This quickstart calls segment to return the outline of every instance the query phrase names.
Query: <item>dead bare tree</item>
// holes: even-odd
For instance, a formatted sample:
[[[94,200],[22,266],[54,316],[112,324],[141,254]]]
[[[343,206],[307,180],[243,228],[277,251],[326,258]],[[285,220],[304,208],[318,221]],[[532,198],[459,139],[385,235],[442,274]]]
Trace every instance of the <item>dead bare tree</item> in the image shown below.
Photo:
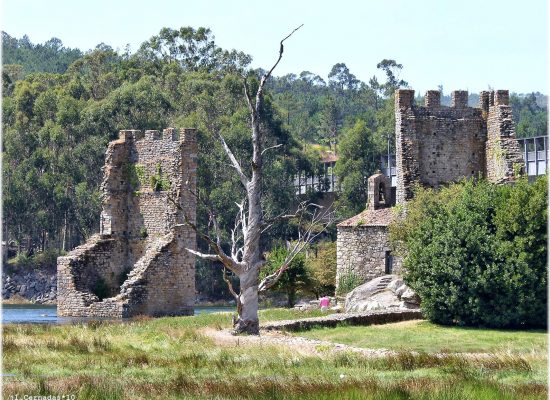
[[[249,110],[253,151],[250,170],[247,174],[217,129],[213,132],[228,157],[246,192],[246,197],[242,202],[237,204],[239,210],[235,220],[235,225],[231,232],[231,249],[228,255],[222,247],[219,226],[214,213],[210,210],[210,220],[215,238],[202,232],[184,215],[185,221],[209,246],[212,253],[203,253],[190,249],[188,251],[203,259],[221,262],[224,266],[224,278],[237,304],[238,317],[234,322],[234,333],[259,334],[258,307],[258,293],[273,287],[298,253],[332,222],[332,210],[325,210],[318,205],[301,203],[296,213],[278,216],[267,221],[262,210],[261,195],[263,164],[263,154],[278,145],[262,149],[263,137],[262,110],[265,84],[282,58],[284,49],[283,42],[303,26],[301,24],[280,42],[279,55],[272,68],[261,77],[254,100],[250,94],[247,80],[244,77],[244,91]],[[286,259],[276,271],[259,282],[259,272],[266,262],[262,255],[260,244],[261,235],[279,219],[298,218],[301,229],[298,238],[291,244]],[[225,269],[232,271],[240,279],[240,292],[236,292],[225,274]]]

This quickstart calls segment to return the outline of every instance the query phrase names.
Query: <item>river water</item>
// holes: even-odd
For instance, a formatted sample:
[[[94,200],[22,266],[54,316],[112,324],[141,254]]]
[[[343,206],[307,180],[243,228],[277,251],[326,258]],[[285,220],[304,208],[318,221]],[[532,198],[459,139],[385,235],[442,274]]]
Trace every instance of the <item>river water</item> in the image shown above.
[[[96,320],[100,318],[81,318],[57,317],[56,305],[25,304],[19,305],[10,304],[6,305],[2,305],[2,324],[25,323],[56,324],[61,323],[84,322],[90,320]],[[227,312],[235,311],[235,307],[195,307],[195,315],[204,313]]]

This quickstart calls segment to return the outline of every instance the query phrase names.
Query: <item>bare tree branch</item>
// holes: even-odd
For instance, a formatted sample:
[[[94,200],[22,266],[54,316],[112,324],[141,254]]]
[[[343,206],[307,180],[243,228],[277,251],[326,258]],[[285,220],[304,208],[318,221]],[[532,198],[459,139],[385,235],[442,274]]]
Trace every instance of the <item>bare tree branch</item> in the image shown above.
[[[251,113],[254,113],[255,111],[254,107],[252,103],[252,99],[249,92],[248,87],[248,83],[246,77],[244,77],[244,81],[243,83],[244,87],[245,95],[249,109]]]
[[[282,146],[284,144],[278,144],[273,146],[272,146],[264,149],[261,153],[262,156],[266,151],[267,151],[271,149],[274,149]]]
[[[243,267],[241,263],[234,261],[231,257],[227,256],[221,246],[218,242],[213,240],[210,236],[199,230],[196,225],[190,220],[181,206],[169,195],[167,197],[170,202],[175,205],[178,210],[182,212],[185,224],[195,231],[197,235],[207,242],[211,249],[215,253],[218,258],[215,259],[215,261],[220,261],[229,269],[238,274],[242,271]],[[195,251],[191,251],[191,253],[203,258],[212,260],[211,255],[201,253]]]
[[[185,250],[192,254],[193,254],[203,259],[213,261],[222,261],[219,255],[213,254],[207,254],[203,253],[187,248]]]
[[[224,267],[222,273],[223,280],[225,281],[231,294],[232,294],[236,302],[237,306],[237,313],[240,315],[242,308],[242,303],[240,299],[240,294],[237,294],[233,287],[233,286],[230,280],[226,275],[227,271],[225,267],[224,265]]]
[[[242,184],[246,188],[249,182],[249,180],[244,173],[238,161],[220,133],[217,130],[215,133],[223,148],[230,160],[240,179]]]
[[[271,75],[274,69],[275,69],[282,58],[283,53],[284,49],[283,42],[292,36],[295,32],[301,28],[304,24],[302,24],[296,28],[288,35],[280,41],[280,45],[279,54],[278,58],[276,62],[269,71],[269,72],[262,77],[262,81],[266,81]],[[263,84],[259,86],[263,87]]]
[[[334,213],[331,206],[323,213],[317,211],[323,207],[315,204],[309,204],[305,207],[313,205],[315,209],[312,214],[312,217],[304,231],[299,231],[299,235],[298,240],[295,241],[289,250],[281,266],[273,273],[264,278],[259,285],[259,292],[265,291],[272,287],[278,282],[282,275],[289,267],[294,258],[307,246],[311,244],[334,220]],[[321,222],[321,228],[316,233],[313,229]],[[300,221],[301,219],[304,213],[300,213]]]

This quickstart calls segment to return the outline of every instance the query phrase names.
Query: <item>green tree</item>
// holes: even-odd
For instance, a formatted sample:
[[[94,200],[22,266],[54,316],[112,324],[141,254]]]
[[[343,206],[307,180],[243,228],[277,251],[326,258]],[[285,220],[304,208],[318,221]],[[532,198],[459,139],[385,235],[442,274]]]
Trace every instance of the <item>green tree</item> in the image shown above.
[[[287,306],[291,308],[295,305],[298,293],[312,291],[313,280],[309,270],[306,266],[306,259],[304,254],[300,252],[290,263],[288,268],[272,289],[284,292],[287,298]],[[288,250],[283,246],[278,246],[268,253],[266,266],[261,273],[260,280],[276,272],[285,261],[288,256]]]
[[[374,132],[364,120],[358,119],[353,126],[343,130],[339,148],[339,159],[336,165],[335,171],[339,178],[339,182],[341,187],[340,204],[345,215],[351,215],[356,214],[364,209],[367,201],[367,178],[377,170],[379,166],[379,157],[381,150],[374,138]]]
[[[400,244],[400,251],[404,257],[405,280],[421,297],[423,311],[428,318],[438,323],[495,327],[545,327],[547,323],[547,231],[547,179],[545,175],[530,185],[525,178],[512,186],[495,186],[484,181],[476,182],[472,180],[453,185],[440,191],[418,189],[412,202],[408,203],[406,217],[389,228],[392,242]]]
[[[309,290],[315,294],[317,298],[326,295],[334,295],[336,279],[336,242],[320,242],[312,247],[308,252],[308,257],[306,260],[306,265],[310,279],[310,286]]]
[[[385,95],[390,97],[395,91],[395,90],[401,87],[405,87],[409,84],[407,82],[399,78],[399,74],[403,67],[402,64],[398,64],[395,60],[391,59],[384,59],[377,64],[377,68],[385,72],[387,78],[386,82],[383,86]]]

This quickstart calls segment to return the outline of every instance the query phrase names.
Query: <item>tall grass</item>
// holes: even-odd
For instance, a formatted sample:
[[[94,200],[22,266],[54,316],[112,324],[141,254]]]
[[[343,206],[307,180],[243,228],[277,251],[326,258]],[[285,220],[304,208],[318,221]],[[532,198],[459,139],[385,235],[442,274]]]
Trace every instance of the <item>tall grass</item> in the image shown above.
[[[73,394],[82,399],[186,398],[193,399],[213,398],[246,399],[377,399],[396,398],[425,399],[545,399],[546,388],[545,355],[498,353],[480,356],[402,351],[387,357],[368,358],[357,352],[327,351],[319,353],[297,352],[295,348],[271,345],[218,345],[201,330],[205,327],[230,327],[230,315],[219,314],[184,318],[139,319],[126,323],[96,323],[56,326],[7,325],[4,329],[4,372],[16,375],[4,377],[4,395],[43,394]],[[265,311],[262,318],[289,318],[285,311]]]

